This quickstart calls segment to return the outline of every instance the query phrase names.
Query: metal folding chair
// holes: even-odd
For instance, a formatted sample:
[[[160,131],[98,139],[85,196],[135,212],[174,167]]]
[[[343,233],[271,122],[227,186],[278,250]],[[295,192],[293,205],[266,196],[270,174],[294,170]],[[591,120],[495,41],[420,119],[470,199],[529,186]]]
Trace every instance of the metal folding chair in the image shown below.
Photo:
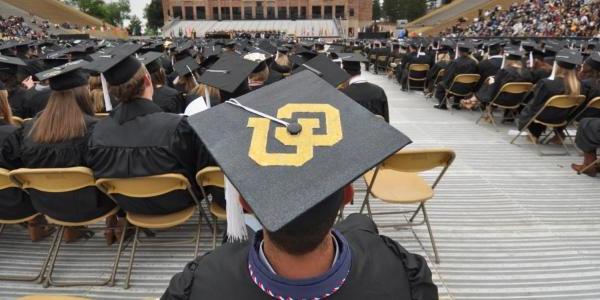
[[[222,171],[219,167],[206,167],[198,172],[196,175],[196,179],[198,186],[200,186],[203,196],[206,200],[208,194],[204,188],[210,186],[223,188],[225,187],[224,180],[224,175]],[[220,221],[227,221],[227,217],[226,210],[214,201],[210,201],[209,210],[213,217],[213,235],[212,244],[213,250],[216,246],[217,232],[218,231],[217,222]]]
[[[98,119],[103,119],[109,117],[109,113],[96,113],[95,112],[94,117]]]
[[[76,191],[86,187],[95,187],[93,174],[91,169],[84,167],[73,167],[69,168],[51,168],[29,169],[25,168],[14,170],[8,173],[11,180],[19,184],[24,191],[35,190],[45,193],[50,194],[62,193]],[[43,283],[44,287],[53,286],[103,286],[108,284],[112,286],[116,272],[118,263],[122,250],[124,234],[121,236],[118,248],[113,264],[112,273],[108,279],[97,281],[65,281],[61,282],[55,281],[52,277],[56,260],[58,256],[64,233],[66,227],[73,227],[86,226],[102,222],[108,217],[114,215],[118,212],[118,206],[101,216],[92,219],[79,222],[70,222],[56,219],[46,216],[48,223],[60,226],[49,251],[49,267],[48,272]],[[44,273],[46,266],[42,268],[42,274]]]
[[[452,112],[452,105],[450,102],[450,96],[463,97],[467,97],[473,94],[476,85],[480,79],[480,74],[458,74],[453,80],[449,88],[445,89],[445,94],[443,99],[441,103],[446,103],[446,107]],[[465,92],[460,91],[456,91],[456,87],[462,84],[465,88]]]
[[[552,123],[543,121],[537,118],[548,108],[552,108],[558,110],[571,110],[580,105],[585,99],[584,95],[573,96],[565,95],[556,95],[547,100],[543,107],[533,116],[512,140],[510,143],[513,144],[518,137],[533,123],[535,123],[543,125],[555,132],[566,151],[567,152],[561,155],[570,155],[569,150],[564,140],[557,131],[557,128],[565,127],[568,123],[568,114],[565,112],[565,117]],[[541,151],[537,139],[534,143],[540,156],[549,155]],[[574,143],[570,135],[567,131],[566,135],[571,141],[574,145]]]
[[[429,69],[429,65],[427,64],[410,64],[408,68],[408,70],[407,87],[409,92],[411,89],[411,81],[416,82],[421,82],[421,84],[420,88],[425,89],[426,82],[427,78],[427,73]],[[423,76],[419,77],[415,77],[415,73],[423,73]]]
[[[387,159],[373,170],[367,172],[363,177],[367,185],[366,195],[360,210],[361,214],[366,207],[370,219],[375,215],[383,215],[412,213],[407,223],[393,224],[378,224],[379,227],[409,227],[426,224],[431,241],[436,263],[440,262],[437,249],[425,205],[428,200],[434,197],[434,189],[438,184],[455,158],[455,151],[448,149],[413,149],[409,150],[401,150]],[[387,203],[404,205],[409,204],[419,204],[415,211],[404,211],[382,212],[373,213],[370,206],[370,195]],[[443,168],[432,185],[428,184],[418,173],[441,167]],[[417,223],[413,220],[421,210],[423,214],[423,220]]]
[[[497,131],[498,129],[495,122],[493,111],[496,107],[511,112],[512,117],[515,119],[514,110],[520,107],[521,104],[528,93],[532,90],[533,84],[528,82],[513,82],[504,84],[484,110],[480,104],[479,108],[482,114],[476,122],[477,125],[484,118],[489,118],[492,125]],[[507,99],[506,96],[510,96],[509,100],[500,102],[499,99]]]
[[[187,190],[194,201],[197,204],[177,212],[161,215],[148,215],[126,212],[126,217],[128,222],[135,226],[132,249],[124,286],[125,290],[129,288],[133,264],[138,244],[157,244],[161,245],[170,244],[184,244],[191,243],[195,244],[194,257],[198,254],[201,230],[201,221],[203,216],[210,227],[210,222],[193,191],[187,178],[181,174],[171,173],[166,174],[142,177],[126,178],[101,178],[96,181],[96,186],[102,191],[114,200],[114,195],[117,194],[143,201],[148,198],[166,194],[178,190]],[[142,243],[138,238],[140,229],[168,229],[182,224],[194,216],[196,209],[198,213],[197,228],[195,236],[191,239],[166,242],[146,242]],[[123,232],[125,233],[127,229],[125,225]]]

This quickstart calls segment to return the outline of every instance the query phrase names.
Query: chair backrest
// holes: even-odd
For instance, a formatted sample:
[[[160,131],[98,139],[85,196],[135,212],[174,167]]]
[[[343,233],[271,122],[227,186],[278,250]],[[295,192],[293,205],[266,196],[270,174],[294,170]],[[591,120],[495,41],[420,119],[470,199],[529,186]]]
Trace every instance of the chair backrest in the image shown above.
[[[557,95],[552,97],[545,103],[544,108],[549,107],[560,109],[570,109],[574,107],[578,106],[586,100],[584,95],[573,96],[567,95]]]
[[[429,70],[429,65],[427,64],[413,64],[409,65],[409,71],[412,72],[412,71],[417,72],[424,72]]]
[[[451,165],[455,157],[455,152],[450,149],[441,148],[439,149],[408,149],[399,151],[381,163],[380,167],[386,169],[392,169],[397,171],[414,173],[427,171],[439,167],[444,167],[446,168]]]
[[[519,94],[523,94],[527,93],[532,89],[533,85],[533,83],[527,82],[511,82],[503,85],[500,90],[499,93]]]
[[[120,194],[128,197],[139,198],[148,198],[166,194],[176,190],[187,190],[190,185],[188,180],[184,175],[174,173],[165,174],[141,177],[121,178],[101,178],[96,181],[96,185],[100,190],[109,195]]]
[[[33,189],[50,193],[60,193],[74,191],[87,187],[95,185],[92,169],[84,167],[71,167],[69,168],[43,168],[35,169],[23,168],[14,170],[9,172],[9,176],[12,181],[18,182],[23,189]]]
[[[586,106],[586,110],[588,108],[591,108],[600,110],[600,96],[598,97],[596,97],[590,100]]]
[[[471,84],[479,82],[481,76],[478,74],[460,74],[456,76],[455,77],[453,81],[454,84]]]
[[[95,113],[94,116],[98,119],[103,119],[109,116],[109,113]]]
[[[212,186],[224,188],[225,186],[224,179],[224,175],[222,171],[219,167],[206,167],[198,172],[196,175],[196,180],[198,185],[203,187],[208,186]]]
[[[517,108],[523,102],[524,98],[533,88],[533,84],[528,82],[513,82],[504,84],[495,96],[491,104],[501,107],[507,108]]]
[[[14,183],[14,182],[10,180],[9,174],[9,170],[2,168],[0,168],[0,190],[3,190],[9,188],[14,188],[19,186]]]
[[[436,83],[440,81],[445,74],[446,70],[447,69],[440,69],[437,74],[434,82]]]

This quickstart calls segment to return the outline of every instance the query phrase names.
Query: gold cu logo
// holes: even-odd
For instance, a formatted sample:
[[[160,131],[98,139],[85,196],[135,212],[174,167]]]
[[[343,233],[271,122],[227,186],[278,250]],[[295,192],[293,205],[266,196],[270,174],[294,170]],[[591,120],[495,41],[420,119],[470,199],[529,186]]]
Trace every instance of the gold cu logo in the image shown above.
[[[334,107],[328,104],[287,104],[279,109],[277,113],[277,118],[284,119],[290,119],[294,113],[304,112],[307,113],[323,113],[325,116],[325,126],[326,134],[314,135],[314,130],[321,127],[320,120],[313,118],[299,118],[298,122],[302,127],[301,132],[295,136],[288,133],[286,128],[280,127],[275,128],[275,138],[284,145],[296,147],[296,153],[268,153],[267,148],[270,120],[263,118],[249,118],[248,123],[248,127],[253,128],[253,132],[248,156],[261,166],[291,166],[298,167],[303,165],[312,159],[315,146],[328,147],[335,145],[342,139],[343,135],[339,111]]]

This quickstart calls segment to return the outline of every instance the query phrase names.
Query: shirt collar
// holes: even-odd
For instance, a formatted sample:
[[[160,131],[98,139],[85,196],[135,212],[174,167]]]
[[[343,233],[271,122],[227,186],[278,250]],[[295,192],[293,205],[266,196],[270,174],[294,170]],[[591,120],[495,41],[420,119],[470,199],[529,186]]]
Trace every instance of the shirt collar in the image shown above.
[[[363,83],[367,82],[366,77],[365,79],[362,75],[358,75],[353,77],[352,77],[349,82],[350,86],[351,85],[355,83]]]
[[[120,124],[127,122],[139,117],[158,112],[162,112],[162,109],[156,104],[152,101],[145,99],[141,98],[137,98],[128,102],[122,103],[111,113],[111,117],[116,120]]]

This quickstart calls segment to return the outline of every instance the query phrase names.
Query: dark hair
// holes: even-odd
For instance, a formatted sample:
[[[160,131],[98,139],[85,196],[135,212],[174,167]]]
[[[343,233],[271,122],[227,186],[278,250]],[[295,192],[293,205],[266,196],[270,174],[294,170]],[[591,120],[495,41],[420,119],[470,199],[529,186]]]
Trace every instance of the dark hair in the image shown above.
[[[489,49],[489,54],[492,55],[498,55],[502,53],[502,49],[501,48],[493,47]]]
[[[354,70],[347,70],[346,68],[346,72],[351,76],[356,76],[361,75],[361,71],[359,70],[352,71]]]
[[[155,88],[158,86],[164,86],[166,82],[166,76],[165,72],[163,68],[159,68],[159,69],[151,73],[151,79],[153,84]]]
[[[334,223],[343,200],[344,189],[340,189],[323,201],[311,208],[276,232],[267,232],[268,236],[272,240],[276,247],[292,255],[301,255],[310,252],[319,246],[331,229]]]

